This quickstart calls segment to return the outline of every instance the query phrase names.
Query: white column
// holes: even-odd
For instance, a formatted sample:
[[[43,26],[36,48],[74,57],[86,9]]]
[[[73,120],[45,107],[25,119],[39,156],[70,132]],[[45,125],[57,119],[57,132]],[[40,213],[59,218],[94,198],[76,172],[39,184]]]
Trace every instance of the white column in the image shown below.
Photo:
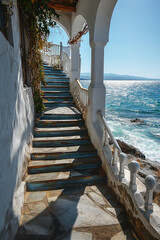
[[[71,74],[70,78],[71,84],[71,92],[73,87],[74,87],[74,83],[75,79],[80,79],[80,53],[79,55],[80,42],[76,43],[71,45]]]
[[[105,114],[105,93],[106,95],[105,87],[103,82],[104,68],[104,49],[105,43],[94,42],[90,44],[91,46],[91,83],[89,87],[88,94],[89,101],[88,112],[88,120],[93,122],[97,122],[97,111],[100,110],[104,116]]]

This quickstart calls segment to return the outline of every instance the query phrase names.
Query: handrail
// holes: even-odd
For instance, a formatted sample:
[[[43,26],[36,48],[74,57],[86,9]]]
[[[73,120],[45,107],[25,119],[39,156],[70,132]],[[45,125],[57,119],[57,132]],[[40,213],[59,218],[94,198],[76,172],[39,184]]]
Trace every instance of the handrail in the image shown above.
[[[100,112],[98,109],[97,114],[99,118],[102,122],[104,126],[105,129],[107,130],[108,134],[110,137],[114,145],[114,147],[118,149],[119,153],[123,152],[122,151],[118,143],[114,137],[108,125],[107,124],[107,123],[104,116],[102,115],[101,110]]]
[[[153,214],[150,216],[155,220],[151,224],[153,228],[157,229],[158,226],[160,226],[160,218],[157,218],[156,212],[154,212],[153,203],[153,192],[156,186],[156,182],[154,177],[149,175],[145,179],[146,194],[146,198],[144,200],[142,194],[138,190],[139,184],[137,180],[137,174],[140,167],[138,161],[133,161],[128,164],[128,170],[125,170],[125,166],[127,155],[123,153],[117,141],[111,131],[107,123],[105,118],[100,110],[96,112],[97,114],[98,121],[102,131],[99,131],[98,136],[98,141],[100,138],[102,142],[97,141],[97,147],[100,157],[101,157],[105,167],[105,170],[108,174],[108,181],[111,187],[126,206],[127,211],[131,211],[136,219],[137,213],[134,212],[136,208],[143,223],[143,219],[148,219],[149,214]],[[85,87],[84,89],[78,79],[74,81],[73,97],[76,103],[79,107],[82,113],[86,111],[88,107],[88,91]],[[113,145],[109,147],[108,135],[112,141]],[[125,178],[125,174],[129,169],[130,175],[130,179],[128,179],[128,173]],[[131,202],[132,200],[132,204],[127,204]],[[109,154],[109,148],[111,154]],[[91,133],[92,137],[92,131]]]
[[[82,87],[82,86],[79,80],[77,78],[74,83],[74,89],[73,96],[75,100],[76,103],[82,112],[85,112],[87,110],[88,102],[88,89]]]
[[[100,110],[97,111],[98,119],[102,122],[103,130],[102,128],[103,132],[102,145],[109,145],[108,140],[108,135],[109,135],[113,143],[113,153],[112,166],[115,167],[116,167],[116,172],[115,172],[117,175],[117,158],[119,157],[120,166],[119,173],[119,180],[122,181],[125,176],[124,173],[124,167],[126,160],[126,154],[123,153],[119,145],[113,135],[105,119],[105,118]]]
[[[65,51],[62,51],[62,63],[63,71],[64,71],[69,75],[70,75],[71,65],[71,60],[68,55]]]
[[[112,141],[114,146],[113,151],[113,160],[112,165],[116,166],[117,168],[117,153],[119,153],[120,168],[119,169],[119,178],[118,178],[121,183],[124,178],[125,178],[124,171],[124,167],[126,160],[126,154],[123,153],[119,145],[113,135],[105,119],[105,118],[100,110],[97,111],[98,119],[101,121],[104,128],[103,130],[103,134],[105,134],[105,140],[103,143],[105,146],[107,141],[108,144],[108,135],[109,135]],[[145,178],[146,194],[145,204],[144,207],[145,211],[153,211],[153,190],[154,190],[156,186],[156,182],[154,177],[150,175],[149,175]],[[137,172],[138,172],[140,167],[138,162],[137,161],[133,161],[129,163],[128,166],[130,173],[130,178],[129,187],[133,194],[137,191],[137,185],[136,180]],[[114,173],[117,175],[117,172]]]
[[[79,80],[77,78],[76,81],[80,88],[81,89],[87,92],[88,92],[88,89],[87,89],[83,87],[82,86]]]

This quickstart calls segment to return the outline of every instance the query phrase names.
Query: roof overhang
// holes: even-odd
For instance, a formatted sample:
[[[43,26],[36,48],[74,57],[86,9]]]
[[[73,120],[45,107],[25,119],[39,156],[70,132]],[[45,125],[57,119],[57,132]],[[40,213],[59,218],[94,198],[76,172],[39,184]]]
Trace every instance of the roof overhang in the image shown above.
[[[76,5],[78,1],[79,0],[50,0],[52,1],[48,4],[51,8],[55,8],[53,9],[58,10],[70,12],[76,12]]]

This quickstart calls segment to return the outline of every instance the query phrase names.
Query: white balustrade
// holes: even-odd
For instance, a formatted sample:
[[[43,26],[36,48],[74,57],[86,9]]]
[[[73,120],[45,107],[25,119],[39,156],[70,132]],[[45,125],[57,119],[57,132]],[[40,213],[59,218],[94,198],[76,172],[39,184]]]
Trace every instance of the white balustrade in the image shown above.
[[[79,104],[79,106],[80,106],[84,109],[86,109],[88,105],[88,90],[85,88],[83,88],[79,80],[75,80],[74,96]]]
[[[129,186],[131,190],[133,193],[137,191],[137,187],[136,180],[137,172],[139,171],[140,167],[137,161],[132,161],[132,162],[128,164],[128,167],[130,171],[130,182]]]
[[[112,164],[113,166],[117,166],[118,154],[118,150],[114,145],[113,150],[113,160]]]
[[[123,179],[124,177],[125,179],[124,168],[125,164],[127,156],[126,158],[126,154],[125,154],[121,152],[119,155],[120,167],[119,176],[119,180],[122,181]]]
[[[154,190],[156,186],[156,182],[154,177],[152,175],[148,175],[145,179],[146,192],[145,207],[146,211],[153,211],[153,190]]]
[[[67,54],[66,52],[62,51],[62,63],[63,71],[65,71],[69,76],[71,69],[71,60]]]
[[[125,154],[121,154],[122,152],[122,151],[119,145],[113,135],[108,125],[107,124],[107,123],[104,116],[102,115],[101,111],[99,111],[97,112],[99,121],[102,127],[103,133],[102,141],[102,145],[106,146],[109,145],[108,140],[108,135],[113,143],[113,155],[112,166],[117,167],[117,161],[119,156],[119,160],[121,155],[120,167],[121,171],[119,174],[120,178],[123,178],[124,173],[121,172],[124,172],[124,165],[123,167],[124,163],[124,160],[126,160],[126,156]]]
[[[61,45],[53,44],[52,47],[48,48],[47,47],[42,50],[41,52],[43,60],[44,61],[48,63],[50,65],[57,65],[60,67],[58,68],[63,67],[63,70],[69,74],[70,74],[71,66],[71,61],[68,54],[70,50],[70,47],[66,47],[62,46],[62,43],[59,44]]]

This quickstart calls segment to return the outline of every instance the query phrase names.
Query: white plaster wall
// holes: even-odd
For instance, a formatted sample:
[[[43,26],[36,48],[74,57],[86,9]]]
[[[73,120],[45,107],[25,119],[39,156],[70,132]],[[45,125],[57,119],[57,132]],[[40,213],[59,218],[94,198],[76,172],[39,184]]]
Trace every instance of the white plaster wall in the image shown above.
[[[60,16],[58,20],[57,19],[53,17],[54,21],[58,23],[65,31],[68,36],[69,39],[71,36],[71,23],[72,13],[68,12],[64,12],[59,10],[57,10],[57,12]]]
[[[16,2],[14,0],[14,13],[12,17],[13,38],[14,42],[14,48],[10,45],[1,32],[0,33],[0,239],[13,239],[16,231],[16,227],[20,216],[20,211],[23,203],[24,183],[22,182],[23,170],[24,164],[27,158],[30,148],[34,115],[34,109],[31,89],[23,87],[20,50],[20,38],[18,14]],[[12,200],[14,195],[14,201]]]

